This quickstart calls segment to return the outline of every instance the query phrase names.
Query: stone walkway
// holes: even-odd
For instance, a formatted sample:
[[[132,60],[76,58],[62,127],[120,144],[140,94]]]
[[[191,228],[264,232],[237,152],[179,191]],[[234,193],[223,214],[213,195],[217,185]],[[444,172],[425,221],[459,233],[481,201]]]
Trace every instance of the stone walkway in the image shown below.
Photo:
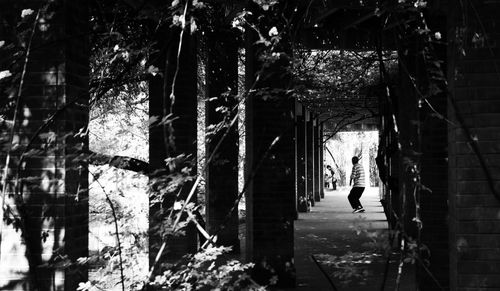
[[[386,259],[386,255],[377,247],[387,242],[387,224],[383,210],[379,201],[378,188],[367,188],[360,200],[367,212],[354,215],[347,199],[349,188],[342,188],[335,191],[325,191],[325,197],[313,207],[311,212],[299,214],[299,218],[295,223],[295,263],[297,271],[297,287],[293,290],[381,290]],[[399,258],[395,255],[391,255],[392,260],[389,266],[388,280],[384,290],[394,290],[397,274],[397,266]],[[401,281],[400,290],[414,290],[412,276],[412,266],[405,265]],[[314,262],[313,257],[319,263]]]

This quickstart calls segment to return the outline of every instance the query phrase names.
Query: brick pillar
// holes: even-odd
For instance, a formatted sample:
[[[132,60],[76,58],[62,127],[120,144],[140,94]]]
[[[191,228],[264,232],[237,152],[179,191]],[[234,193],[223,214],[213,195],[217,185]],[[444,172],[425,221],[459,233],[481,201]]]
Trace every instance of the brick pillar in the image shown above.
[[[162,193],[161,204],[152,205],[150,209],[150,264],[154,260],[162,243],[161,237],[158,235],[161,228],[162,218],[168,216],[178,193],[180,199],[186,199],[192,185],[192,181],[185,181],[181,189],[179,184],[174,188],[169,175],[181,173],[182,168],[188,168],[187,174],[192,175],[196,174],[197,98],[197,77],[196,38],[186,29],[182,42],[182,47],[180,56],[177,62],[180,31],[179,27],[165,28],[159,31],[157,38],[160,50],[156,56],[152,56],[153,65],[157,66],[162,73],[152,77],[149,83],[150,117],[160,120],[171,114],[175,120],[170,124],[158,125],[153,124],[150,128],[150,142],[149,147],[151,192]],[[196,230],[192,225],[188,225],[185,236],[169,238],[163,260],[174,260],[179,258],[183,255],[197,250]],[[175,102],[172,103],[171,96],[174,78],[178,68],[177,77],[175,84]],[[175,159],[168,168],[164,159]],[[197,201],[195,196],[190,202]]]
[[[155,126],[153,123],[149,128],[149,156],[151,192],[157,192],[161,191],[160,185],[162,175],[167,175],[167,170],[165,160],[167,158],[166,149],[166,143],[167,136],[166,131],[163,126]],[[164,109],[163,77],[160,73],[154,76],[150,76],[148,84],[149,94],[149,117],[161,119],[166,116]],[[157,234],[162,221],[161,208],[161,204],[151,204],[151,193],[150,196],[149,223],[149,265],[153,263],[162,243],[161,235]],[[151,57],[154,66],[165,72],[166,53],[163,49],[166,45],[168,37],[170,37],[170,33],[167,29],[163,28],[157,38],[159,51]],[[158,178],[158,187],[155,187],[155,182]]]
[[[421,113],[421,150],[423,154],[420,159],[422,184],[431,189],[432,193],[421,191],[420,196],[421,218],[423,225],[420,236],[421,243],[426,245],[430,250],[430,255],[425,252],[420,253],[424,259],[430,261],[429,269],[442,286],[449,288],[449,246],[448,229],[449,225],[448,206],[448,184],[442,182],[448,180],[448,167],[447,158],[448,150],[447,123],[438,118],[428,118],[436,113],[427,106],[422,106]],[[443,43],[446,43],[446,17],[448,13],[448,8],[441,11],[433,10],[427,17],[433,30],[441,31]],[[417,268],[417,275],[418,285],[421,290],[430,290],[436,287],[436,283],[423,268]],[[434,109],[446,117],[447,105],[446,93],[443,92],[428,98]],[[446,45],[435,45],[434,49],[442,61],[446,59]],[[428,73],[429,69],[423,66],[417,66],[415,69],[419,75],[424,76]]]
[[[64,269],[52,263],[62,263],[64,255],[73,263],[78,257],[88,257],[88,169],[81,159],[76,159],[80,151],[88,149],[88,138],[74,135],[88,125],[89,74],[88,17],[88,1],[67,1],[61,0],[51,2],[46,11],[42,11],[39,18],[44,20],[43,24],[39,21],[34,34],[19,106],[19,113],[15,128],[14,143],[19,143],[19,147],[11,151],[8,193],[14,195],[6,201],[18,219],[23,239],[9,226],[3,229],[0,275],[0,290],[10,290],[23,288],[42,290],[76,290],[78,282],[87,281],[87,269],[78,265]],[[30,8],[36,11],[26,19],[31,29],[41,3],[37,1],[27,1],[20,7],[12,3],[4,8],[5,0],[0,6],[0,17],[7,22],[20,15],[22,9]],[[47,119],[56,113],[54,120],[37,133]],[[0,158],[1,164],[6,161],[6,152],[2,151]],[[5,34],[6,43],[12,42],[13,38]],[[21,155],[28,151],[32,153],[21,159]],[[30,138],[32,142],[27,148]],[[19,177],[18,184],[14,181]],[[52,256],[55,261],[49,261]],[[30,276],[25,276],[29,270]],[[19,61],[20,68],[23,62]],[[13,284],[7,287],[6,283]]]
[[[319,160],[320,164],[319,168],[320,174],[319,172],[320,182],[319,190],[320,188],[320,197],[324,199],[324,187],[325,183],[324,176],[324,156],[323,141],[323,137],[324,125],[322,122],[319,127],[319,132],[318,137],[319,141],[318,150],[320,155]]]
[[[306,113],[306,146],[307,156],[306,160],[307,166],[307,181],[306,185],[307,189],[307,197],[310,202],[314,207],[314,177],[315,173],[314,168],[314,144],[313,140],[314,140],[313,136],[314,132],[313,120],[311,112],[307,110]]]
[[[224,222],[225,226],[219,233],[217,241],[220,245],[232,246],[234,252],[239,252],[238,225],[238,211],[232,211],[229,220],[225,221],[226,217],[233,206],[238,194],[238,124],[236,123],[230,130],[215,154],[214,159],[207,165],[206,180],[206,196],[207,206],[206,210],[209,234],[214,233]],[[206,126],[215,127],[224,121],[228,125],[237,113],[235,96],[238,84],[238,45],[235,33],[228,28],[224,30],[220,30],[206,35],[206,96],[209,100],[206,107]],[[210,134],[207,139],[206,157],[210,156],[226,131],[226,127],[221,129],[216,135]],[[221,106],[227,107],[228,113],[216,110]]]
[[[303,142],[304,146],[304,188],[305,192],[304,193],[304,197],[306,201],[307,211],[311,210],[310,209],[309,200],[309,194],[312,189],[311,187],[312,185],[309,180],[310,170],[311,170],[309,164],[309,150],[308,139],[309,113],[305,106],[303,107],[304,117],[304,138]]]
[[[379,100],[379,106],[381,114],[381,136],[379,141],[379,145],[377,165],[379,172],[379,176],[384,184],[384,191],[382,204],[391,229],[395,229],[397,220],[394,213],[400,214],[397,202],[399,195],[398,175],[399,175],[398,167],[399,153],[397,141],[397,135],[394,130],[395,126],[393,122],[392,114],[397,106],[397,98],[392,98],[392,103],[391,105],[385,97],[381,97]]]
[[[320,191],[321,186],[321,182],[320,159],[320,155],[319,144],[320,146],[319,137],[319,126],[318,117],[316,116],[313,120],[313,139],[314,157],[313,155],[314,163],[314,177],[313,175],[314,183],[314,199],[315,201],[319,201],[321,200]]]
[[[297,102],[296,121],[296,169],[297,177],[296,175],[297,191],[297,210],[300,212],[307,212],[308,210],[307,198],[306,179],[306,148],[305,131],[306,127],[305,118],[305,109],[303,105]]]
[[[499,1],[468,1],[468,5],[459,10],[458,6],[448,20],[449,39],[448,58],[449,89],[460,114],[458,118],[452,102],[448,102],[448,116],[456,125],[461,117],[483,156],[491,175],[491,180],[497,193],[499,192],[500,170],[498,166],[500,162],[500,100],[498,94],[500,87],[498,76],[498,54],[500,43],[498,20],[500,5]],[[499,268],[500,264],[500,201],[495,197],[490,189],[487,177],[478,158],[474,152],[468,136],[459,126],[448,127],[449,177],[449,197],[450,289],[454,290],[477,289],[500,290]]]
[[[420,243],[420,234],[415,220],[416,214],[416,205],[415,201],[420,199],[422,192],[418,187],[416,177],[416,171],[421,169],[421,142],[422,138],[421,133],[421,113],[419,109],[419,94],[415,91],[412,78],[423,79],[421,74],[422,64],[422,58],[415,55],[422,45],[420,41],[414,37],[409,37],[400,45],[399,52],[400,57],[399,68],[399,72],[400,76],[397,109],[398,107],[397,117],[398,135],[401,146],[401,150],[399,158],[397,162],[399,171],[398,176],[399,195],[393,196],[393,207],[398,216],[399,228],[401,232],[405,234],[408,239]],[[411,270],[412,274],[411,279],[416,285],[417,273],[417,268]]]
[[[399,112],[398,124],[400,129],[399,136],[402,147],[402,158],[399,165],[400,191],[399,200],[393,205],[397,212],[404,221],[405,232],[413,239],[429,248],[430,252],[426,251],[419,252],[423,261],[429,261],[429,266],[417,265],[416,272],[417,286],[422,290],[429,290],[437,288],[436,280],[447,289],[449,285],[449,268],[448,219],[448,213],[447,180],[447,125],[442,119],[436,118],[435,110],[446,117],[446,93],[440,93],[425,97],[432,106],[432,110],[421,98],[421,93],[415,90],[415,84],[420,90],[427,87],[427,79],[433,65],[425,61],[421,54],[423,42],[419,37],[409,37],[400,50],[401,61],[400,65],[401,83],[401,100],[398,104]],[[441,22],[445,20],[445,12],[437,17],[436,11],[430,11],[427,18],[433,30],[445,32],[444,26]],[[412,220],[416,217],[415,201],[418,201],[420,218],[423,226],[419,232],[416,222]],[[415,182],[415,169],[420,172],[421,183],[426,187],[432,190],[432,194],[424,188],[418,188]],[[434,45],[433,52],[439,54],[440,59],[445,59],[444,46]],[[440,82],[433,79],[434,84]],[[410,72],[412,79],[407,76]]]
[[[273,268],[278,278],[278,285],[291,287],[295,284],[295,272],[293,264],[294,241],[295,189],[294,109],[294,98],[288,94],[286,89],[291,85],[291,77],[287,71],[290,64],[288,56],[282,53],[275,60],[263,67],[261,61],[262,46],[255,43],[256,37],[248,29],[246,41],[246,58],[247,90],[256,78],[256,74],[260,71],[261,75],[254,88],[265,90],[265,94],[255,94],[251,92],[247,99],[246,110],[246,121],[247,177],[253,176],[247,197],[247,252],[250,259],[256,263],[253,276],[264,284],[273,274],[269,273],[269,267]],[[283,43],[280,47],[288,49],[287,43]]]

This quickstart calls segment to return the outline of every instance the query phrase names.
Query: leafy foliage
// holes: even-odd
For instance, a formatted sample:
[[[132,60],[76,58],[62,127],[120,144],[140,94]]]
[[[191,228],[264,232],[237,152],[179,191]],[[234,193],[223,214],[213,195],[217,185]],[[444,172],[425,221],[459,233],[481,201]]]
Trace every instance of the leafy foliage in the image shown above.
[[[187,262],[183,265],[179,266],[174,266],[160,275],[156,276],[154,280],[150,285],[160,290],[256,290],[266,290],[266,288],[259,285],[252,280],[248,273],[253,266],[253,263],[243,264],[236,260],[231,260],[222,264],[216,260],[221,255],[230,251],[230,248],[222,247],[209,247],[194,255],[186,257]]]

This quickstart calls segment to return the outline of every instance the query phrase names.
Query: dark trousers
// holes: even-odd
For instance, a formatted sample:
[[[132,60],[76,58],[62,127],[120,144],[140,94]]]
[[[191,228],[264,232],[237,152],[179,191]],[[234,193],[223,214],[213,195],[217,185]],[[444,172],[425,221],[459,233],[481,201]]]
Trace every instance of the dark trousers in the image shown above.
[[[348,194],[348,199],[353,209],[356,209],[362,206],[359,200],[363,193],[365,188],[363,187],[353,187],[351,190],[349,196]]]

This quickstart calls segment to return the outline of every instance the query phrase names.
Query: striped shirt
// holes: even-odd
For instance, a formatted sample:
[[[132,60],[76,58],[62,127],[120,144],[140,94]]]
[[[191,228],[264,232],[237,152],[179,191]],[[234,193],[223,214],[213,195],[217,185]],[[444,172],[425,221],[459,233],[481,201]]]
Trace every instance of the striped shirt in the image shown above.
[[[351,180],[353,180],[353,187],[365,187],[365,175],[363,167],[358,163],[353,165],[351,176]]]

